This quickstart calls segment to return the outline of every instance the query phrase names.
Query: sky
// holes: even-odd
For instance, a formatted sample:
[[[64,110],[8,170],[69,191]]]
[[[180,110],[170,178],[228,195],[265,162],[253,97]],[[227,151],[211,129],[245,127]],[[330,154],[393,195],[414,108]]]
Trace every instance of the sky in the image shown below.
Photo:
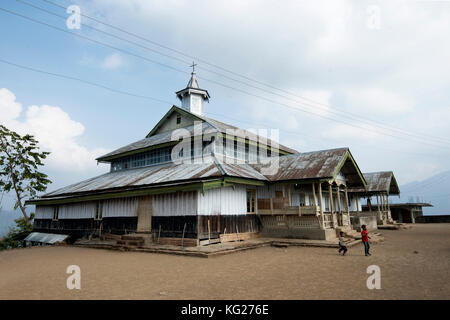
[[[204,109],[207,116],[247,129],[278,129],[280,142],[301,152],[348,146],[363,172],[393,170],[400,185],[422,180],[450,169],[450,62],[450,1],[198,1],[103,0],[85,1],[50,0],[4,0],[0,7],[0,123],[22,134],[31,133],[40,141],[42,149],[51,152],[44,170],[53,182],[48,191],[107,172],[108,167],[95,161],[96,157],[143,138],[174,103],[180,105],[174,93],[187,85],[192,61],[198,64],[196,72],[201,87],[209,91],[211,99]],[[68,29],[67,19],[73,14],[65,10],[71,5],[77,5],[81,13],[110,25],[105,25],[81,16],[81,29]],[[95,83],[101,87],[12,66],[6,62]],[[33,18],[37,23],[11,13]],[[133,94],[121,94],[103,87]],[[36,6],[60,16],[38,10]]]

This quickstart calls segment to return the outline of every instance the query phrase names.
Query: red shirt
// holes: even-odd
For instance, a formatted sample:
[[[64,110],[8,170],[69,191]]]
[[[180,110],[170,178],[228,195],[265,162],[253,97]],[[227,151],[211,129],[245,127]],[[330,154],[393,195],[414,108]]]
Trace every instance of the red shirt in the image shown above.
[[[361,234],[362,236],[362,242],[368,242],[368,232],[366,230],[362,230]]]

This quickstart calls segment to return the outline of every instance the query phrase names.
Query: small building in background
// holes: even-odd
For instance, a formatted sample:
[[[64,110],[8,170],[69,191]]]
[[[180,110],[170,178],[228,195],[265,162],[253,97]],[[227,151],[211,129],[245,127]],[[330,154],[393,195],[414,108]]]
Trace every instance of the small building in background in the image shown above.
[[[418,217],[423,217],[423,207],[432,207],[431,203],[396,203],[390,205],[392,218],[396,221],[402,223],[416,223],[416,220],[422,220]]]
[[[351,213],[355,221],[356,225],[366,224],[370,223],[372,229],[375,228],[374,223],[370,219],[362,217],[376,217],[376,225],[384,225],[393,223],[393,218],[391,215],[391,206],[389,202],[389,196],[400,194],[400,190],[394,175],[392,171],[385,171],[381,172],[363,173],[367,186],[366,191],[362,188],[354,188],[349,191],[353,197],[366,200],[366,204],[361,206],[359,209]],[[372,203],[373,199],[376,199],[376,202]]]

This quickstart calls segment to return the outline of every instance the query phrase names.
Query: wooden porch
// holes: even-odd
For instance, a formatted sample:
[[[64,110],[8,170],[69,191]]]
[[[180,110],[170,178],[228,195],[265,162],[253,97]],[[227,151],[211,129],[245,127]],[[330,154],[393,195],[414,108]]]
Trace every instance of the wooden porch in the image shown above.
[[[304,229],[335,229],[338,227],[351,227],[347,188],[344,183],[326,182],[328,189],[326,192],[326,199],[322,188],[323,182],[319,182],[308,185],[301,185],[302,190],[306,190],[310,196],[310,202],[307,206],[303,200],[303,205],[292,205],[292,193],[296,191],[297,184],[283,184],[282,189],[282,196],[267,198],[257,199],[257,212],[261,219],[263,228],[286,228],[291,229],[295,228]]]

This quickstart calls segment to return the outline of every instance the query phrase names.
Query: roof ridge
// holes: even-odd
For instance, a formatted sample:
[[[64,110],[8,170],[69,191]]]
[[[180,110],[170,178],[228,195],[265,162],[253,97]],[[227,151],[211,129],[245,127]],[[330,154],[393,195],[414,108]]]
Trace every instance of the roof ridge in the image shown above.
[[[212,156],[214,160],[214,164],[218,169],[223,176],[227,175],[227,172],[226,171],[221,164],[217,159],[214,153],[214,151],[211,156]]]

